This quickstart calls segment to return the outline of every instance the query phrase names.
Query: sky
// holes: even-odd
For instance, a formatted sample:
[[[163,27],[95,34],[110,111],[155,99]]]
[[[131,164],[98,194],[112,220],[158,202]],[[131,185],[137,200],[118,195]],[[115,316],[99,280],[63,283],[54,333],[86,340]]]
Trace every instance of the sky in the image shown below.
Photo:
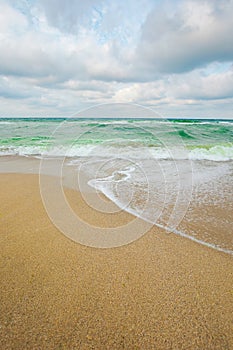
[[[104,103],[124,103],[137,104],[153,109],[165,117],[188,118],[212,118],[233,119],[233,0],[68,0],[0,0],[0,117],[37,116],[70,116],[83,109]]]

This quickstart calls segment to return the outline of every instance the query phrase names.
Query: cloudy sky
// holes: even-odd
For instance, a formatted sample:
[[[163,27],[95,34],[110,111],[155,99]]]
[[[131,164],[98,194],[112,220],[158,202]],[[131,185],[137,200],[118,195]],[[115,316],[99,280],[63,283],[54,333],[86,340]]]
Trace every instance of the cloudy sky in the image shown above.
[[[0,0],[0,116],[42,116],[46,115],[69,116],[81,109],[103,103],[134,103],[149,107],[167,117],[226,118],[233,118],[233,0],[84,0]]]

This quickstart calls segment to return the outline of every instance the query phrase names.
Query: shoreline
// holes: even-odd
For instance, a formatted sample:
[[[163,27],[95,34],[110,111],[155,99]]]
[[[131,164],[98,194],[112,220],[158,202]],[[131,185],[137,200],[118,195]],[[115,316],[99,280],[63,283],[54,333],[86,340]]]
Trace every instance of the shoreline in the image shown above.
[[[232,330],[233,318],[233,265],[231,256],[213,250],[173,234],[169,234],[154,226],[144,236],[132,243],[118,248],[100,249],[83,246],[68,239],[53,226],[46,213],[40,197],[37,175],[11,174],[0,174],[2,204],[0,220],[1,224],[1,254],[0,344],[3,349],[115,349],[233,349],[233,334]],[[98,213],[83,203],[81,193],[68,188],[65,193],[74,210],[77,209],[83,220],[89,220],[90,224],[102,227],[123,226],[134,218],[130,215],[124,212],[110,214]]]
[[[75,167],[69,164],[70,159],[64,158],[65,162],[63,164],[63,158],[48,158],[48,160],[43,162],[43,169],[40,168],[42,159],[31,156],[32,157],[11,155],[9,156],[1,157],[0,168],[0,174],[13,173],[38,175],[41,170],[43,175],[59,178],[57,177],[62,177],[62,185],[67,188],[87,194],[94,197],[94,202],[97,203],[96,197],[102,198],[102,203],[99,203],[99,210],[108,211],[108,205],[113,211],[124,210],[127,214],[144,221],[149,225],[153,225],[154,223],[138,215],[133,210],[123,209],[109,197],[105,194],[97,190],[97,196],[96,196],[96,189],[87,183],[93,179],[82,171],[73,168]],[[215,250],[232,256],[233,254],[232,246],[233,242],[231,237],[228,233],[226,238],[226,227],[222,228],[218,227],[219,233],[215,232],[215,240],[206,239],[201,233],[205,226],[202,222],[202,227],[198,235],[190,234],[188,226],[181,227],[179,226],[174,230],[167,228],[157,223],[156,226],[160,229],[165,230],[169,234],[173,234],[179,236]],[[202,216],[202,210],[198,208],[193,208],[198,211],[195,214],[196,218]],[[231,220],[231,212],[229,208],[228,218],[223,217],[223,220]],[[222,244],[221,240],[223,237],[223,242],[228,244]],[[62,174],[59,172],[62,166]],[[216,208],[210,208],[210,210],[216,210]],[[194,230],[199,228],[197,225]],[[107,200],[107,204],[103,202]],[[220,214],[220,210],[216,215]]]

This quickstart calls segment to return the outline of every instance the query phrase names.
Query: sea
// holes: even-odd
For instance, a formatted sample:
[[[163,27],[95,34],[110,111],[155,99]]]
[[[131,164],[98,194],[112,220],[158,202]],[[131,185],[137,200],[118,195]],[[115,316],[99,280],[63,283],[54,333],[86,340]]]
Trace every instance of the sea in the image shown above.
[[[58,159],[63,159],[63,164],[74,172],[81,172],[86,174],[87,184],[93,190],[103,194],[120,208],[152,224],[165,229],[168,234],[177,234],[209,247],[233,255],[233,227],[232,223],[233,213],[233,120],[144,118],[107,118],[76,117],[68,118],[34,118],[0,118],[0,156],[1,172],[10,170],[2,164],[9,164],[16,160],[22,159],[42,161],[48,163]]]

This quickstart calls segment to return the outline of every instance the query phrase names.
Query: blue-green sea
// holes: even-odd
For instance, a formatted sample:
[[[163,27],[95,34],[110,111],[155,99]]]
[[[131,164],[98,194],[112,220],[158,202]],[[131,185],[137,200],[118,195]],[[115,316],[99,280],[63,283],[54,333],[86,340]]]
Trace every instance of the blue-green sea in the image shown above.
[[[88,155],[94,150],[96,145],[104,147],[97,148],[101,151],[101,155],[108,155],[112,150],[120,148],[126,154],[138,157],[143,156],[144,149],[150,149],[150,153],[153,157],[164,158],[169,158],[170,156],[166,146],[172,144],[175,146],[184,145],[187,150],[186,156],[190,159],[203,159],[215,161],[227,161],[233,159],[233,121],[225,120],[186,120],[176,119],[172,120],[146,119],[84,119],[42,118],[0,118],[0,155],[17,155],[28,156],[49,154],[54,155],[78,156],[80,157]]]
[[[31,159],[46,160],[46,164],[60,158],[64,159],[64,164],[75,172],[80,170],[87,175],[88,185],[95,190],[103,193],[121,208],[148,222],[164,228],[169,232],[175,233],[222,251],[233,254],[233,232],[232,227],[233,199],[233,120],[194,120],[151,118],[77,118],[0,118],[0,160]]]

